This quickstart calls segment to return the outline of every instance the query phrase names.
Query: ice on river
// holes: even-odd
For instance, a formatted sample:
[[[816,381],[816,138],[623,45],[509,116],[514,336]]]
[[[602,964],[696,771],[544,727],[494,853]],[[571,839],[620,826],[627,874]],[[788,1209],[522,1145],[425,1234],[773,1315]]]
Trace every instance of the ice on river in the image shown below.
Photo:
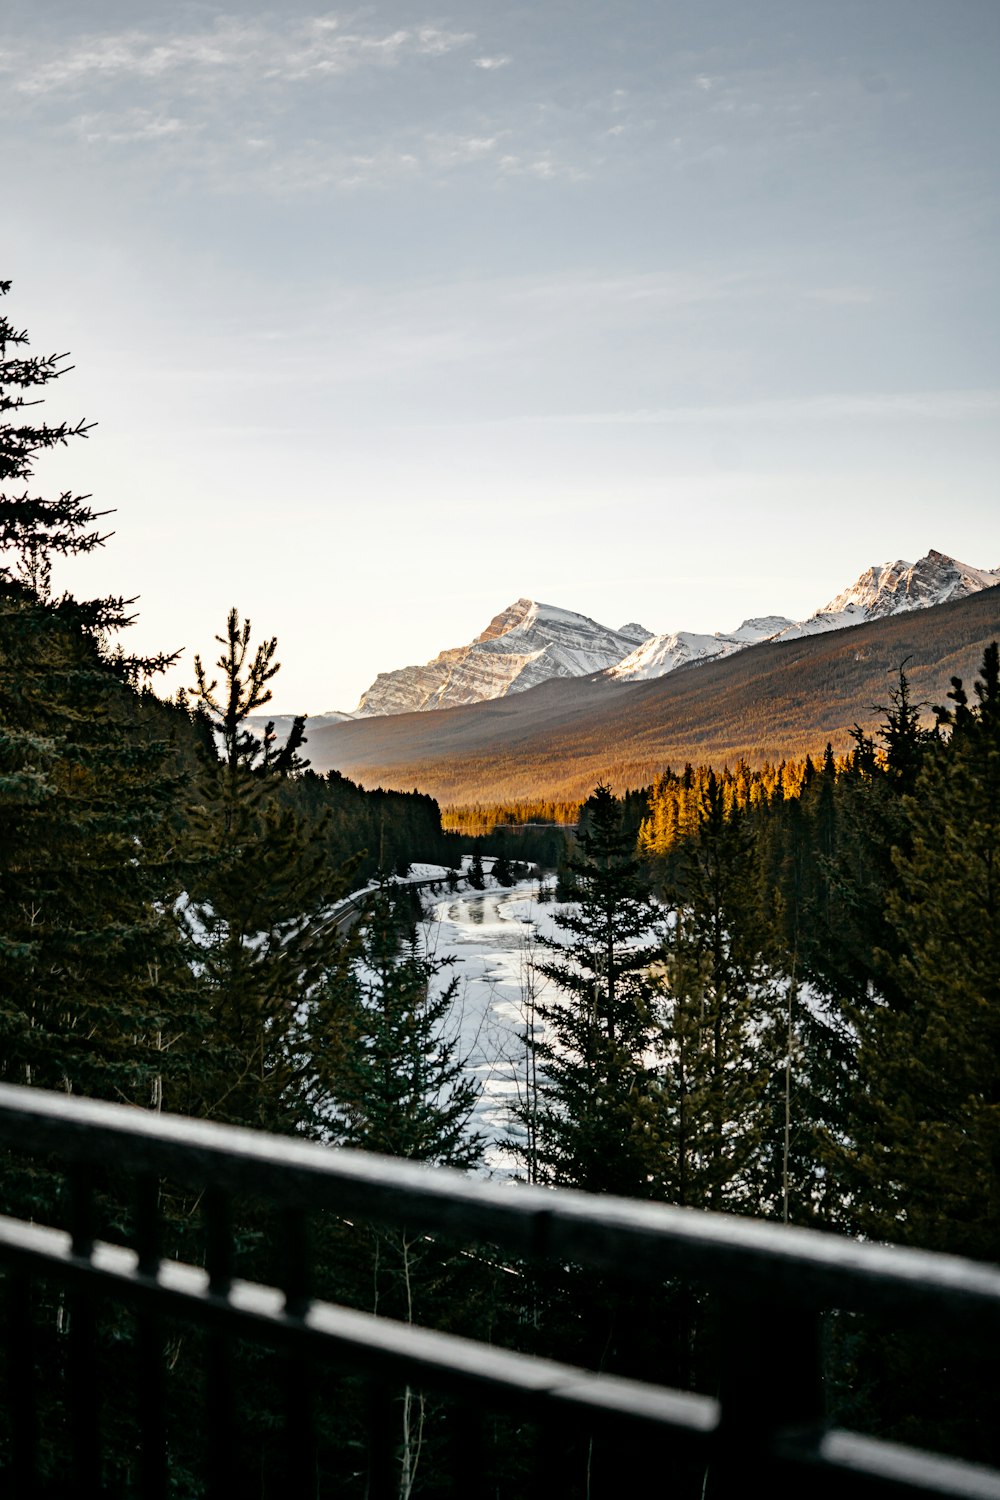
[[[482,1090],[469,1127],[486,1137],[485,1166],[494,1172],[509,1175],[517,1166],[507,1146],[521,1132],[510,1111],[524,1097],[527,1065],[525,1038],[533,998],[553,999],[554,987],[535,971],[535,962],[543,953],[537,941],[539,932],[552,933],[553,904],[537,901],[537,881],[503,889],[463,892],[431,901],[425,929],[427,948],[432,957],[455,959],[441,977],[458,976],[459,984],[450,1026],[468,1070]],[[535,1035],[543,1035],[542,1023],[535,1019]]]

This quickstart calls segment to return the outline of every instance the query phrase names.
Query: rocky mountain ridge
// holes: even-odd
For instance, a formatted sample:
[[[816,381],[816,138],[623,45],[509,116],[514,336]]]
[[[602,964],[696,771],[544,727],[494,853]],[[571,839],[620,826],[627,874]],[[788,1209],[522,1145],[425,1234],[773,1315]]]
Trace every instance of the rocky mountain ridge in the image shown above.
[[[529,688],[553,678],[585,676],[613,666],[651,634],[633,623],[616,631],[580,614],[523,598],[501,611],[472,643],[443,651],[430,662],[381,673],[360,699],[356,715],[367,717],[452,707],[500,697]]]
[[[848,629],[824,631],[798,640],[771,639],[643,681],[622,681],[602,675],[546,681],[530,691],[428,714],[414,713],[357,719],[317,730],[305,748],[318,771],[334,768],[363,785],[422,790],[444,805],[583,799],[602,780],[618,791],[647,785],[669,767],[679,770],[686,763],[733,767],[743,757],[754,766],[788,757],[821,756],[828,741],[838,755],[851,749],[855,724],[870,732],[885,720],[885,708],[905,662],[913,703],[921,706],[924,723],[933,721],[932,705],[943,702],[953,674],[972,685],[987,645],[1000,637],[1000,589],[989,587],[933,608],[907,609]]]
[[[460,706],[507,697],[549,680],[598,674],[620,683],[653,680],[693,662],[722,658],[761,642],[795,640],[965,598],[1000,583],[1000,569],[978,569],[933,549],[915,563],[899,560],[867,568],[850,587],[801,622],[775,614],[749,619],[733,630],[711,634],[677,631],[655,635],[633,621],[614,630],[580,614],[522,597],[497,614],[471,644],[443,650],[431,661],[378,674],[352,714],[332,711],[308,718],[307,733],[339,722]],[[284,715],[277,731],[282,732],[292,720]],[[258,715],[261,731],[268,716]]]
[[[659,677],[689,662],[729,654],[745,646],[772,638],[794,623],[783,616],[767,616],[746,620],[730,634],[718,632],[712,635],[681,631],[652,637],[608,671],[607,675],[621,681],[639,681]]]
[[[432,662],[381,673],[360,700],[355,716],[364,717],[437,709],[503,697],[551,679],[601,672],[618,681],[641,681],[659,677],[691,662],[725,656],[765,640],[794,639],[964,597],[1000,582],[1000,570],[976,569],[934,549],[914,564],[901,560],[868,567],[856,582],[807,619],[796,622],[777,614],[749,619],[732,631],[709,634],[679,631],[655,635],[633,622],[614,631],[583,615],[522,598],[500,612],[471,644],[441,652]]]
[[[725,656],[764,640],[793,640],[963,598],[1000,583],[1000,570],[976,569],[932,548],[925,557],[912,564],[902,559],[867,568],[853,584],[808,618],[797,623],[778,615],[745,621],[736,631],[704,636],[682,631],[653,637],[610,670],[607,675],[621,681],[637,681],[658,677],[690,661]]]

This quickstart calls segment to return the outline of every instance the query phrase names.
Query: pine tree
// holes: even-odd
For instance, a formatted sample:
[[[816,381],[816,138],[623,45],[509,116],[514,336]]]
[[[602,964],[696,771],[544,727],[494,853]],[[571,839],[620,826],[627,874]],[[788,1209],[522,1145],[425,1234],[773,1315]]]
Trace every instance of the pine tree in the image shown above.
[[[319,1017],[327,1016],[326,1036],[340,1038],[340,1047],[315,1046],[317,1068],[328,1072],[330,1097],[335,1100],[333,1129],[343,1144],[438,1165],[471,1167],[481,1156],[482,1140],[467,1129],[479,1091],[448,1028],[459,986],[455,977],[434,988],[450,963],[421,951],[419,935],[411,933],[408,905],[400,902],[398,889],[382,879],[363,918],[361,949],[347,976],[338,978],[316,1010]]]
[[[0,1069],[12,1081],[141,1103],[161,1102],[164,1072],[170,1072],[180,1051],[164,1055],[165,1042],[178,1028],[188,980],[170,914],[177,878],[169,857],[170,817],[177,788],[163,741],[143,725],[136,696],[108,670],[92,637],[14,584],[0,585],[0,994]]]
[[[1000,1259],[1000,978],[994,946],[1000,915],[1000,660],[995,642],[986,651],[972,707],[959,680],[953,686],[954,708],[938,712],[945,736],[925,758],[904,805],[908,835],[893,852],[895,883],[887,901],[887,926],[892,939],[882,960],[892,970],[898,1002],[874,1009],[862,1040],[861,1073],[865,1091],[858,1146],[860,1171],[868,1185],[867,1225],[887,1237],[993,1260]]]
[[[0,618],[0,1075],[7,1081],[156,1107],[177,1105],[198,1050],[199,1034],[189,971],[171,914],[180,886],[171,847],[176,838],[180,775],[169,723],[159,719],[133,685],[140,672],[164,664],[164,658],[142,662],[108,646],[108,632],[128,623],[125,599],[86,600],[52,593],[53,562],[88,553],[107,540],[87,499],[67,491],[50,500],[38,495],[33,472],[37,459],[89,431],[87,423],[39,423],[29,410],[65,367],[59,357],[26,358],[20,352],[28,340],[0,315]],[[67,1344],[53,1290],[38,1283],[35,1300],[38,1389],[44,1393],[42,1467],[58,1489],[71,1461],[60,1448],[66,1415],[60,1409]],[[3,1158],[0,1185],[6,1211],[57,1223],[59,1184],[43,1163]],[[131,1330],[128,1321],[109,1309],[97,1378],[114,1389],[124,1380]],[[112,1161],[98,1177],[98,1210],[119,1227],[129,1218],[128,1196],[117,1189]],[[109,1469],[130,1462],[110,1448]]]
[[[869,1236],[996,1261],[1000,1255],[1000,983],[994,943],[1000,908],[1000,658],[995,642],[986,650],[972,705],[960,681],[953,678],[952,706],[939,711],[939,737],[926,744],[908,795],[901,799],[901,835],[891,851],[893,883],[884,900],[884,942],[877,959],[892,982],[876,1002],[854,1012],[860,1036],[854,1111],[838,1165],[852,1193],[854,1227]],[[867,1421],[875,1412],[881,1433],[891,1439],[954,1451],[994,1465],[1000,1457],[995,1408],[997,1356],[961,1330],[942,1331],[932,1344],[900,1327],[893,1332],[863,1323],[851,1332],[856,1375],[846,1401],[861,1388]]]
[[[176,1031],[176,988],[185,978],[169,915],[175,876],[167,858],[168,812],[176,788],[168,768],[166,743],[150,730],[129,681],[143,664],[107,651],[106,632],[127,623],[124,600],[111,598],[80,603],[69,594],[51,597],[52,560],[90,552],[106,541],[88,497],[65,492],[50,500],[35,493],[34,468],[39,457],[90,432],[87,422],[48,424],[28,416],[43,390],[66,370],[62,356],[26,357],[27,336],[0,314],[0,483],[14,487],[0,492],[0,549],[9,559],[0,566],[0,1034],[0,1068],[8,1079],[140,1102],[157,1102],[162,1081],[164,1038]]]
[[[648,1053],[656,1029],[651,1007],[651,985],[647,974],[658,916],[642,876],[633,835],[622,828],[621,811],[607,786],[601,785],[588,804],[589,818],[568,869],[574,884],[575,902],[561,910],[555,919],[564,936],[545,943],[553,956],[536,966],[562,992],[564,999],[537,1004],[537,1016],[543,1025],[529,1041],[537,1058],[540,1100],[531,1129],[538,1180],[595,1191],[647,1196],[653,1191],[653,1171],[645,1114],[651,1079]]]
[[[900,999],[893,970],[881,958],[892,944],[885,916],[887,898],[896,880],[892,851],[905,852],[911,832],[902,800],[912,792],[921,765],[933,742],[933,733],[920,726],[922,704],[913,704],[904,670],[888,704],[878,708],[885,716],[876,736],[854,727],[854,749],[844,773],[837,778],[832,854],[821,863],[825,888],[823,901],[816,906],[812,940],[808,943],[806,957],[810,976],[829,993],[853,1006],[866,1007],[875,993],[897,1004]]]
[[[710,772],[701,795],[696,836],[683,844],[676,886],[669,892],[675,912],[664,942],[661,987],[660,1063],[655,1091],[659,1192],[671,1201],[694,1207],[762,1212],[761,1189],[767,1133],[766,1088],[774,1063],[774,985],[764,963],[755,899],[754,846],[744,813],[726,804],[722,783]]]
[[[324,822],[300,815],[281,795],[285,780],[301,766],[302,720],[296,720],[286,745],[276,748],[270,727],[262,740],[247,728],[248,715],[271,699],[268,683],[278,670],[274,638],[250,650],[251,626],[231,609],[217,666],[222,674],[222,690],[196,657],[196,711],[208,725],[220,753],[206,752],[186,850],[193,880],[181,915],[191,944],[191,958],[209,1014],[216,1069],[201,1080],[201,1097],[190,1102],[189,1111],[271,1130],[320,1129],[324,1101],[317,1096],[307,1040],[308,1014],[327,978],[345,969],[350,953],[328,912],[345,892],[357,860],[335,871],[328,860]]]
[[[65,490],[55,500],[31,493],[35,463],[40,455],[68,444],[73,438],[86,438],[94,424],[85,422],[50,424],[27,419],[27,411],[43,398],[34,395],[72,368],[61,363],[67,355],[30,356],[20,353],[29,343],[26,331],[17,331],[4,314],[0,314],[0,465],[0,484],[26,485],[19,493],[0,492],[0,553],[13,554],[17,562],[0,565],[0,579],[24,583],[32,593],[48,596],[53,555],[67,556],[90,552],[108,540],[95,523],[109,513],[95,511],[86,497]],[[9,293],[11,282],[0,280],[0,297]]]

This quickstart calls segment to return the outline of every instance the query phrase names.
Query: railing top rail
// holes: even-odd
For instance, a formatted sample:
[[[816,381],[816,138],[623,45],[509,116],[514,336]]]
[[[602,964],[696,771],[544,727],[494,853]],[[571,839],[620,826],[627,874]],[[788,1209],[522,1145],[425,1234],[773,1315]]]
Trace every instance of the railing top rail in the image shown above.
[[[483,1182],[456,1171],[135,1108],[0,1083],[0,1140],[11,1149],[57,1153],[69,1160],[103,1161],[136,1173],[152,1173],[199,1186],[210,1181],[233,1193],[246,1192],[279,1204],[320,1208],[465,1241],[489,1242],[516,1254],[541,1255],[658,1281],[680,1274],[738,1296],[767,1297],[811,1306],[907,1313],[928,1322],[963,1320],[1000,1333],[1000,1268],[924,1251],[862,1243],[836,1235],[732,1216],[559,1189]]]

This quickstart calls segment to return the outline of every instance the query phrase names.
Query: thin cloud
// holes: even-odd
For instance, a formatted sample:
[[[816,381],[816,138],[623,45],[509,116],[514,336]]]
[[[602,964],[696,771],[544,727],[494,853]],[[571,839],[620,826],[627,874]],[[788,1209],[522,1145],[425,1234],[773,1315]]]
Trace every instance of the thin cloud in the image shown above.
[[[490,157],[495,152],[501,138],[507,132],[499,132],[491,136],[433,135],[426,138],[424,148],[427,160],[437,167],[453,167],[480,162]]]
[[[317,17],[283,28],[226,18],[210,31],[164,36],[138,30],[77,39],[56,56],[33,57],[30,52],[16,60],[21,77],[15,86],[23,95],[38,96],[127,80],[148,81],[183,74],[186,86],[203,82],[297,81],[353,71],[365,67],[393,67],[409,57],[437,58],[473,44],[474,34],[427,25],[382,32],[344,27],[337,18]]]
[[[504,67],[510,64],[511,60],[510,55],[500,55],[496,56],[482,56],[474,59],[474,66],[484,70],[496,70]]]
[[[557,415],[537,420],[554,423],[577,425],[699,425],[760,422],[919,419],[953,421],[974,420],[1000,412],[1000,389],[973,389],[967,390],[838,394],[812,397],[794,397],[726,404]]]
[[[93,113],[78,115],[71,123],[71,127],[80,139],[89,144],[110,144],[114,145],[156,141],[176,136],[189,127],[179,118],[141,109],[135,109],[118,114],[110,113]]]
[[[499,168],[502,175],[508,177],[526,177],[546,181],[560,180],[581,181],[587,177],[587,172],[577,166],[557,160],[551,153],[547,152],[540,155],[525,156],[508,153],[499,159]]]

